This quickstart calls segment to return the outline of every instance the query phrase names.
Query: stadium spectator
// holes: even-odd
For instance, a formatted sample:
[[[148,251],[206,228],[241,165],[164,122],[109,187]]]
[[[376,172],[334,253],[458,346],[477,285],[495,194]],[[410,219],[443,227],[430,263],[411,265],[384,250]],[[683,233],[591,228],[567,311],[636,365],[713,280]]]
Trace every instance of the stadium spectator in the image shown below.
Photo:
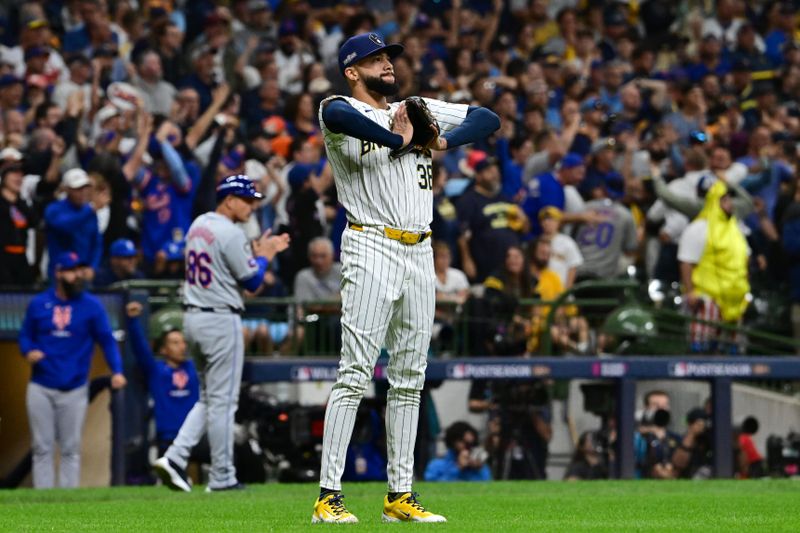
[[[252,349],[252,353],[266,355],[284,352],[291,347],[292,338],[290,334],[290,313],[286,305],[258,304],[249,304],[243,317],[243,328],[246,350]],[[274,269],[270,268],[265,274],[262,286],[257,296],[265,298],[284,298],[288,296],[288,291],[281,281],[275,274]]]
[[[577,245],[572,237],[559,231],[563,217],[563,213],[559,208],[552,206],[546,206],[539,211],[538,216],[542,231],[542,237],[551,243],[551,253],[548,268],[558,275],[565,290],[570,289],[574,283],[578,267],[583,264],[583,257]]]
[[[74,251],[80,259],[81,263],[86,269],[86,281],[91,282],[101,263],[103,247],[96,214],[89,202],[91,191],[91,182],[86,172],[79,167],[65,172],[62,182],[66,190],[66,198],[49,204],[45,210],[44,216],[49,256],[51,261],[48,271],[48,279],[54,280],[54,261],[66,251]]]
[[[608,466],[603,455],[603,450],[601,445],[598,441],[597,433],[593,431],[585,431],[580,436],[577,443],[569,464],[564,475],[564,479],[569,481],[580,480],[586,480],[607,479],[609,476]]]
[[[329,238],[323,237],[316,237],[308,245],[307,250],[310,266],[299,271],[294,280],[294,296],[298,304],[298,319],[303,321],[310,316],[319,322],[313,326],[329,339],[334,340],[338,339],[339,318],[336,314],[339,310],[339,304],[330,302],[339,300],[342,281],[341,264],[334,261],[333,245]],[[304,338],[305,329],[301,326],[295,334],[299,344]]]
[[[680,444],[681,437],[668,429],[671,420],[670,403],[670,397],[666,392],[659,390],[653,390],[646,393],[644,397],[644,408],[639,417],[639,426],[634,435],[634,450],[636,465],[636,478],[675,479],[679,473],[673,464],[673,454]]]
[[[675,449],[671,460],[677,476],[685,478],[700,479],[705,479],[711,476],[711,441],[708,431],[710,426],[709,421],[709,415],[704,408],[694,408],[686,415],[687,429],[677,449]]]
[[[37,227],[38,215],[20,195],[23,181],[23,169],[19,163],[11,162],[0,165],[0,285],[12,285],[16,284],[30,286],[35,278],[35,273],[28,260],[26,254],[29,229]],[[5,149],[4,152],[14,149]]]
[[[475,178],[473,186],[461,195],[456,204],[457,215],[462,227],[458,241],[461,258],[461,265],[464,272],[472,282],[481,282],[500,265],[509,247],[517,245],[520,241],[520,235],[529,232],[529,221],[522,211],[500,192],[500,173],[495,158],[486,158],[475,164]]]
[[[185,276],[185,240],[167,242],[156,254],[155,260],[153,266],[152,276],[157,279],[163,279],[182,280]]]
[[[126,304],[127,326],[131,341],[134,356],[147,381],[147,387],[154,404],[154,413],[158,451],[161,457],[177,435],[184,420],[198,399],[200,386],[196,368],[192,359],[188,358],[187,345],[179,323],[170,323],[166,320],[156,320],[156,326],[164,326],[158,331],[149,333],[156,338],[152,349],[148,342],[148,337],[143,328],[139,318],[142,311],[142,305],[136,301]],[[153,349],[164,359],[156,360]]]
[[[89,59],[85,55],[78,54],[68,58],[67,63],[69,70],[69,77],[61,81],[56,85],[52,95],[52,101],[59,106],[62,110],[66,110],[67,103],[71,94],[77,91],[81,91],[85,101],[86,110],[91,108],[91,91],[92,67]]]
[[[133,85],[141,91],[144,101],[144,109],[151,114],[169,115],[171,110],[176,93],[175,87],[163,78],[163,71],[160,57],[155,51],[149,50],[139,54],[136,65],[136,75],[133,79]]]
[[[200,174],[196,166],[185,162],[175,147],[181,144],[182,136],[179,128],[169,120],[165,120],[159,127],[154,137],[150,136],[150,117],[140,110],[139,138],[133,154],[123,167],[126,178],[139,191],[143,205],[142,228],[142,250],[147,270],[151,272],[157,251],[171,241],[179,241],[183,239],[191,223],[192,206],[194,195],[197,191],[200,179]],[[152,163],[142,165],[145,149]]]
[[[782,243],[789,262],[789,282],[792,303],[791,316],[793,333],[796,340],[800,340],[800,188],[795,180],[795,188],[790,205],[786,209],[783,220],[782,237]]]
[[[595,213],[602,220],[597,223],[583,223],[575,228],[575,239],[585,263],[578,267],[577,275],[578,279],[606,279],[616,277],[622,270],[621,261],[624,255],[630,256],[636,252],[639,245],[636,228],[631,212],[620,203],[606,197],[606,187],[600,186],[592,190],[595,199],[587,202],[586,207],[589,212]]]
[[[319,150],[315,143],[309,140],[298,139],[293,144],[294,166],[288,173],[287,178],[290,190],[286,205],[286,209],[289,216],[289,232],[292,238],[291,255],[292,261],[284,270],[284,275],[290,275],[308,266],[308,246],[312,239],[323,235],[331,214],[327,208],[328,196],[333,185],[332,171],[329,165],[321,166]]]
[[[432,340],[435,345],[440,346],[445,350],[452,349],[455,332],[455,323],[462,311],[462,306],[466,303],[469,293],[469,282],[466,276],[462,271],[451,267],[452,254],[449,246],[444,242],[438,241],[433,244],[434,268],[436,279],[436,302],[437,302]]]
[[[93,284],[96,287],[105,287],[121,281],[140,279],[144,278],[144,274],[138,269],[138,252],[133,242],[128,239],[118,239],[111,244],[110,251],[110,257],[107,265],[102,266],[95,277]]]
[[[731,192],[723,182],[718,181],[708,190],[704,209],[685,231],[679,245],[678,258],[681,263],[681,279],[686,297],[687,308],[693,317],[704,322],[692,322],[690,329],[691,351],[701,353],[713,353],[719,351],[739,354],[739,348],[737,339],[725,347],[721,342],[721,332],[714,322],[721,321],[730,324],[738,324],[748,305],[747,295],[750,289],[748,278],[748,263],[749,249],[745,238],[733,213]]]
[[[527,347],[527,353],[537,353],[539,349],[542,335],[546,330],[546,322],[550,313],[555,312],[556,314],[549,331],[554,346],[572,352],[583,353],[587,350],[589,337],[588,325],[585,319],[577,315],[576,306],[560,307],[553,310],[549,305],[538,305],[533,310],[531,332]],[[535,295],[543,301],[555,301],[565,290],[558,274],[549,267],[552,257],[552,243],[547,237],[541,237],[530,243],[528,251],[528,263]]]
[[[476,313],[490,318],[489,322],[492,326],[488,332],[486,341],[492,354],[501,355],[519,355],[525,352],[525,347],[529,334],[529,307],[522,305],[519,300],[534,297],[534,282],[526,265],[524,253],[518,245],[508,247],[502,267],[496,270],[484,280],[486,313]]]
[[[531,221],[531,237],[538,237],[541,233],[541,227],[539,223],[538,214],[543,207],[552,206],[557,208],[563,212],[562,220],[565,224],[586,221],[595,223],[598,219],[594,212],[584,211],[582,207],[574,211],[567,208],[567,193],[568,187],[576,187],[583,181],[586,168],[582,156],[575,153],[569,153],[563,157],[553,173],[547,172],[534,177],[528,184],[529,189],[527,198],[522,205],[524,211]]]
[[[491,481],[491,474],[486,461],[486,451],[478,445],[478,434],[476,429],[466,422],[458,421],[448,427],[444,436],[447,452],[444,456],[432,459],[425,468],[424,481]]]
[[[175,22],[168,20],[154,26],[152,33],[153,47],[160,57],[164,76],[164,80],[175,86],[184,77],[186,72],[185,61],[181,50],[184,34]]]
[[[98,299],[84,291],[84,278],[81,260],[77,253],[68,251],[53,257],[54,286],[34,297],[28,306],[19,336],[19,350],[33,368],[26,399],[33,451],[33,483],[35,488],[51,488],[55,486],[54,457],[56,443],[60,450],[60,461],[58,486],[66,488],[78,487],[80,481],[81,435],[89,397],[87,381],[96,342],[103,348],[106,361],[112,373],[111,387],[118,390],[127,384],[122,372],[122,360],[104,308]]]
[[[214,60],[217,50],[207,44],[203,44],[194,49],[190,56],[192,67],[189,74],[178,83],[181,88],[193,88],[199,97],[199,112],[202,113],[211,105],[213,89],[216,87],[218,82],[214,72]]]

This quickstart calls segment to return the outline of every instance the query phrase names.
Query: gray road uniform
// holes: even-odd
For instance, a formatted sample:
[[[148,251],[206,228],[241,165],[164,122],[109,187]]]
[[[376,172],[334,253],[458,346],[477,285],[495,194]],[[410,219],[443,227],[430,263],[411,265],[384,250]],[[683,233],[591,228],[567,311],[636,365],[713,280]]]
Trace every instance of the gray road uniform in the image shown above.
[[[184,328],[189,348],[196,361],[201,383],[200,398],[185,420],[176,439],[164,455],[185,470],[191,449],[207,430],[212,462],[208,488],[222,488],[237,484],[236,472],[233,462],[233,432],[234,416],[237,409],[244,354],[241,314],[244,307],[240,285],[263,272],[260,262],[266,263],[266,259],[253,257],[251,247],[243,231],[228,218],[215,212],[209,212],[197,218],[189,229],[186,247],[186,274],[184,286]]]

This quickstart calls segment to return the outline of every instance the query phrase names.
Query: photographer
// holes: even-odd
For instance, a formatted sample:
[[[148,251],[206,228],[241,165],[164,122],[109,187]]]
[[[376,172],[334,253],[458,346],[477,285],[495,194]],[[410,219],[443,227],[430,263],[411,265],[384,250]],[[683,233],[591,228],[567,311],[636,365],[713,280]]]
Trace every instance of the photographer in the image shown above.
[[[548,382],[540,380],[527,380],[510,383],[506,381],[474,380],[468,400],[470,412],[477,413],[489,411],[489,437],[487,441],[487,450],[489,454],[489,461],[495,479],[546,479],[547,474],[545,470],[552,433],[549,386]]]
[[[711,443],[708,433],[710,426],[709,416],[706,410],[702,408],[694,408],[687,415],[687,430],[680,442],[672,457],[672,463],[677,476],[684,478],[699,479],[705,479],[711,477]]]
[[[424,477],[426,481],[491,481],[490,471],[486,461],[488,454],[483,448],[476,446],[478,438],[477,430],[466,422],[458,421],[447,428],[445,435],[445,441],[448,451],[443,457],[435,458],[428,463]]]
[[[598,431],[586,431],[581,434],[572,457],[565,474],[564,479],[568,481],[581,480],[608,479],[609,475],[609,471],[607,462],[605,458],[607,443],[602,442],[604,436]]]
[[[672,456],[681,441],[681,437],[667,429],[671,418],[669,396],[665,391],[655,390],[647,393],[644,398],[644,410],[641,416],[639,428],[634,435],[634,449],[636,461],[636,478],[675,479],[679,473],[672,463]]]

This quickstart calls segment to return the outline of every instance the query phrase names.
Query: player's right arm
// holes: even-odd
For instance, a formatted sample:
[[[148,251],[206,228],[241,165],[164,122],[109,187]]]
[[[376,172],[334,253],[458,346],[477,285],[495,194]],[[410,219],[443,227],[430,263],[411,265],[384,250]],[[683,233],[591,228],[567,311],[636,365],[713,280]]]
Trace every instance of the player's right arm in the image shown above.
[[[36,339],[34,308],[39,306],[39,298],[34,298],[28,306],[26,312],[18,337],[18,341],[20,352],[32,365],[44,358],[45,354],[40,348],[39,344]]]
[[[339,98],[331,100],[323,104],[322,119],[326,128],[333,133],[342,134],[362,140],[372,142],[393,149],[398,149],[407,145],[413,133],[413,129],[409,127],[407,134],[402,134],[391,131],[365,116],[357,110],[344,99]],[[405,109],[401,107],[395,114],[396,120],[403,118],[399,114]]]

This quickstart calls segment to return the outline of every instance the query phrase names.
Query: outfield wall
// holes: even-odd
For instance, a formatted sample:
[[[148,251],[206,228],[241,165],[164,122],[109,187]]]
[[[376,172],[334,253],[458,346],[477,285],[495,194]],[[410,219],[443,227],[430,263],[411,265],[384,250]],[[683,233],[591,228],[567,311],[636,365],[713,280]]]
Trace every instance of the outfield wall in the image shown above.
[[[31,448],[29,429],[25,402],[26,388],[30,378],[30,365],[21,357],[16,341],[0,341],[0,480],[8,475],[25,457]],[[81,486],[108,486],[110,481],[111,445],[111,419],[109,411],[110,393],[106,390],[99,394],[89,407],[83,432],[82,453]],[[100,350],[95,351],[89,379],[110,373]],[[23,485],[30,486],[29,478]]]

